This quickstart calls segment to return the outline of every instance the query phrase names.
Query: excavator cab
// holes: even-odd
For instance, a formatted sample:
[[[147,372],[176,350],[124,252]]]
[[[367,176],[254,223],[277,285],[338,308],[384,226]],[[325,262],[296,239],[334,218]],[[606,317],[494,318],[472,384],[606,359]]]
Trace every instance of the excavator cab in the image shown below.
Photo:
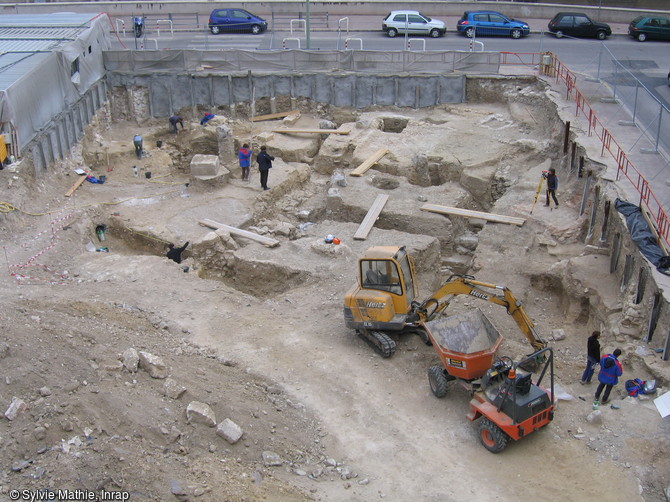
[[[383,332],[400,332],[407,329],[406,318],[417,295],[416,283],[414,279],[415,271],[413,261],[406,251],[405,247],[387,246],[376,246],[368,249],[358,262],[358,281],[345,295],[344,316],[347,327],[354,329],[384,357],[388,357],[395,352],[395,342]]]
[[[359,261],[359,280],[363,289],[387,291],[395,295],[394,300],[401,300],[397,303],[401,310],[407,309],[415,297],[413,274],[413,267],[410,258],[403,247],[399,249],[388,258],[377,256],[375,248],[371,248]]]

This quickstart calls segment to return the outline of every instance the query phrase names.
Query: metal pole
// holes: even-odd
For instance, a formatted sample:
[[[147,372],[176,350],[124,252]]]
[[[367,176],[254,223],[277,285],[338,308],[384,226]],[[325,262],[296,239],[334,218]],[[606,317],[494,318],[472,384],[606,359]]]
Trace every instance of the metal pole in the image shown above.
[[[614,83],[613,90],[613,100],[617,101],[616,100],[617,80],[618,78],[617,71],[618,73],[618,65],[616,61],[614,65],[615,67]]]
[[[310,21],[311,21],[310,16],[310,0],[306,0],[306,50],[310,50],[311,47],[310,42],[310,28],[311,30]]]
[[[633,114],[632,120],[634,126],[636,116],[636,112],[638,96],[639,83],[640,83],[638,79],[636,78],[635,96]]]
[[[661,125],[663,113],[663,106],[660,106],[660,108],[658,124],[656,136],[655,147],[655,151],[658,152],[659,141],[661,132]]]
[[[409,42],[408,41],[408,19],[406,15],[405,17],[405,51],[406,49],[407,51]]]

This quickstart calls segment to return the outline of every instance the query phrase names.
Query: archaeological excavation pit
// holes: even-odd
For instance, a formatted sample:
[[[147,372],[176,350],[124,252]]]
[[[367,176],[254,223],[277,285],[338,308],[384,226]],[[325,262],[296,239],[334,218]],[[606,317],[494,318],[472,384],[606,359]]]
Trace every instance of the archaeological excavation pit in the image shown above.
[[[307,99],[274,100],[290,109],[271,120],[252,120],[249,102],[216,108],[216,117],[204,127],[198,123],[201,111],[179,110],[187,121],[186,130],[171,135],[164,120],[148,118],[141,127],[128,125],[126,112],[115,115],[120,99],[113,99],[111,109],[87,135],[83,147],[84,160],[99,173],[115,165],[98,191],[118,198],[118,182],[129,199],[109,214],[96,209],[95,222],[107,224],[110,252],[163,256],[168,242],[180,245],[189,240],[183,266],[200,277],[220,281],[233,289],[258,297],[269,297],[320,281],[324,275],[343,275],[353,280],[355,260],[369,245],[405,245],[416,258],[423,288],[430,292],[451,273],[473,273],[482,267],[481,262],[510,253],[529,257],[525,280],[538,290],[559,293],[561,307],[579,325],[601,318],[599,293],[573,295],[574,274],[558,277],[541,269],[555,244],[575,245],[574,253],[581,253],[578,242],[591,234],[591,241],[599,241],[598,229],[605,217],[587,201],[582,216],[570,210],[583,204],[583,173],[609,191],[607,184],[596,180],[603,166],[584,157],[578,174],[569,153],[563,153],[565,128],[542,82],[529,77],[488,79],[477,77],[466,82],[471,101],[418,108],[376,106],[360,109],[323,104]],[[545,227],[534,219],[543,209],[543,192],[536,202],[533,197],[542,172],[554,167],[560,176],[564,215]],[[262,144],[275,159],[270,175],[271,191],[261,192],[255,162],[250,182],[242,181],[236,154],[242,143],[249,143],[256,154]],[[522,227],[471,217],[441,214],[421,209],[426,205],[452,207],[483,214],[500,214],[526,221]],[[371,206],[379,195],[389,196],[366,239],[353,239]],[[206,225],[206,219],[277,242],[266,246],[243,235]],[[135,159],[127,131],[141,131],[144,138],[144,157]],[[381,150],[385,151],[361,177],[350,174]],[[478,255],[481,237],[486,242],[495,236],[489,256]],[[261,111],[270,111],[270,101],[261,99],[254,106]],[[339,237],[341,245],[326,244],[326,234]],[[114,88],[116,97],[127,91]]]
[[[351,264],[366,247],[379,244],[402,244],[420,256],[420,272],[467,273],[472,265],[484,220],[437,214],[421,209],[424,203],[526,217],[533,197],[527,190],[549,166],[561,170],[563,157],[560,153],[563,131],[552,104],[543,94],[543,85],[534,79],[523,78],[499,83],[501,98],[515,93],[519,98],[507,101],[442,105],[423,108],[373,107],[366,109],[340,108],[304,100],[295,103],[298,113],[274,120],[260,121],[231,117],[230,109],[222,106],[208,126],[198,125],[198,115],[182,109],[188,127],[176,135],[170,134],[163,120],[150,119],[140,127],[118,120],[112,113],[108,123],[88,133],[82,148],[87,165],[101,173],[115,166],[97,192],[116,194],[121,182],[129,199],[108,215],[96,216],[96,222],[108,225],[107,244],[111,252],[164,255],[166,244],[190,242],[183,262],[202,278],[219,280],[234,288],[256,296],[272,296],[342,269],[342,259]],[[276,159],[270,174],[271,191],[261,193],[255,162],[250,183],[242,180],[235,153],[243,143],[249,143],[256,154],[263,144]],[[198,224],[206,219],[276,239],[281,245],[266,248],[252,240]],[[352,239],[370,207],[380,193],[389,197],[366,240]],[[363,176],[351,176],[351,171],[380,149],[388,151]],[[134,158],[128,131],[140,130],[144,140],[144,158]],[[343,130],[348,134],[277,132],[281,130]],[[338,236],[343,244],[335,246],[323,242],[327,234]],[[536,114],[542,122],[526,113],[529,106],[547,111]],[[200,168],[201,158],[212,159],[211,171]],[[562,186],[563,197],[572,196],[569,179]],[[520,201],[515,193],[519,184],[524,192]],[[235,115],[240,116],[243,106],[237,105]]]

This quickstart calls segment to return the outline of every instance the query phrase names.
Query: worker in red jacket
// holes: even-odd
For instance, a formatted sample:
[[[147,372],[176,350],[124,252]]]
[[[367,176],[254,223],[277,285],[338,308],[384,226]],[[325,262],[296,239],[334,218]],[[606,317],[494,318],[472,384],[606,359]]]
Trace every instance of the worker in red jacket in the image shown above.
[[[618,382],[618,377],[622,376],[623,373],[622,366],[618,359],[622,352],[618,348],[611,354],[607,354],[602,357],[600,361],[600,370],[598,376],[599,384],[595,394],[594,409],[598,406],[601,393],[604,388],[605,392],[604,392],[602,404],[607,404],[609,401],[609,396],[612,389]]]

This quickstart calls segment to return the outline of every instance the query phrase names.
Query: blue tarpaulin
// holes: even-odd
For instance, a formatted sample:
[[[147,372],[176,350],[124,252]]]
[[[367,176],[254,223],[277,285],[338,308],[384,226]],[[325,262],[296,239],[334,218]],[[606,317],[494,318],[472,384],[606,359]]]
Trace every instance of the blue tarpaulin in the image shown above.
[[[660,272],[670,275],[670,257],[666,255],[663,249],[659,244],[655,235],[652,231],[639,206],[630,203],[617,198],[615,201],[615,208],[625,217],[627,226],[631,237],[637,245],[641,252]]]

